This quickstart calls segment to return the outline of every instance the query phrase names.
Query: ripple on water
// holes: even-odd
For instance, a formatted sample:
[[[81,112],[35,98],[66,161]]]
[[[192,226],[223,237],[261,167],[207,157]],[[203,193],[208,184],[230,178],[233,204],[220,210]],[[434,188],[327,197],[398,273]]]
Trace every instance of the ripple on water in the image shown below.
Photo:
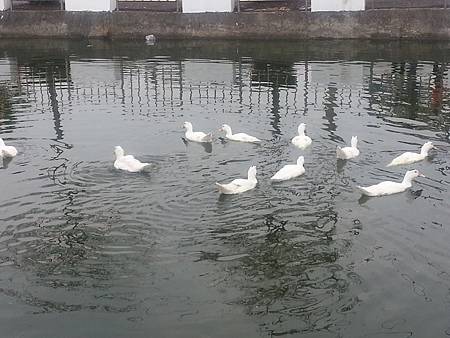
[[[10,100],[1,87],[0,118],[1,134],[17,144],[21,151],[18,157],[2,166],[0,205],[0,295],[16,300],[16,305],[40,314],[68,312],[122,314],[129,322],[182,327],[183,334],[199,323],[221,324],[238,305],[252,320],[240,315],[241,322],[259,322],[260,333],[276,336],[356,336],[409,335],[409,327],[419,323],[410,308],[424,309],[419,316],[444,312],[440,299],[448,306],[449,265],[447,223],[448,215],[448,107],[444,85],[440,110],[433,106],[440,83],[412,89],[418,79],[412,63],[380,62],[381,49],[374,60],[365,50],[355,54],[356,44],[336,54],[328,41],[317,59],[316,47],[288,45],[288,59],[274,54],[265,42],[263,49],[238,45],[211,44],[206,50],[196,43],[193,48],[156,46],[142,52],[141,44],[126,50],[114,49],[117,56],[111,59],[72,54],[63,58],[34,57],[28,63],[17,59],[22,87],[11,85]],[[410,192],[386,198],[360,201],[354,185],[401,179],[406,167],[388,169],[384,166],[397,153],[417,148],[428,138],[440,146],[427,161],[416,164],[429,178],[416,182]],[[265,140],[258,146],[217,140],[211,147],[181,142],[179,127],[184,119],[198,122],[198,130],[212,130],[224,122]],[[125,139],[142,160],[156,164],[149,173],[133,174],[117,171],[101,151]],[[249,165],[257,165],[259,184],[255,189],[239,196],[219,196],[214,183],[245,176]],[[270,183],[269,178],[282,164],[293,163],[300,154],[305,156],[306,174],[290,182]],[[336,146],[346,143],[355,132],[359,136],[361,155],[353,161],[340,162],[335,159]],[[299,122],[306,122],[314,144],[306,150],[296,149],[290,142]],[[371,59],[367,61],[335,61],[341,57]],[[419,65],[434,73],[439,64]],[[394,319],[396,310],[408,319]],[[213,50],[216,60],[204,59]],[[349,335],[343,328],[357,326]],[[58,44],[58,55],[65,52]]]

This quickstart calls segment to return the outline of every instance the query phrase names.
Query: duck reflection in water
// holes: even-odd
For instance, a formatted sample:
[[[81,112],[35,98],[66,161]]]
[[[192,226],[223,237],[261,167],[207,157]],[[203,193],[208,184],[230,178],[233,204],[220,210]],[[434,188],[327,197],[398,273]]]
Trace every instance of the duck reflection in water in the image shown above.
[[[373,197],[370,197],[365,195],[361,195],[361,196],[358,201],[358,204],[362,206],[363,205]]]
[[[193,144],[192,142],[188,142],[188,140],[183,137],[181,137],[181,138],[183,142],[186,146],[187,147],[192,146],[190,145],[195,145],[195,146],[199,145],[203,148],[206,153],[212,153],[212,143],[208,142],[206,143],[202,143],[196,142]]]
[[[337,159],[336,165],[337,171],[338,173],[342,173],[347,163],[347,161],[342,159]]]
[[[13,158],[11,157],[1,157],[0,155],[0,161],[2,165],[0,168],[1,169],[7,169]]]

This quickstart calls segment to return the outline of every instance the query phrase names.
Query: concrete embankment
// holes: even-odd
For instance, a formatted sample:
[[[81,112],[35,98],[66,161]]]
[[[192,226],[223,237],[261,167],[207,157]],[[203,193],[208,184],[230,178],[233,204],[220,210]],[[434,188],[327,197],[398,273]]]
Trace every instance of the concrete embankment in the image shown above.
[[[74,39],[85,38],[140,39],[149,33],[163,39],[259,39],[274,40],[278,39],[293,40],[316,39],[406,39],[429,40],[450,40],[450,10],[442,9],[395,9],[393,10],[371,10],[359,12],[320,12],[316,13],[295,11],[287,12],[217,13],[193,14],[169,13],[158,13],[139,11],[105,13],[48,11],[18,11],[4,12],[0,14],[0,38],[65,38]]]

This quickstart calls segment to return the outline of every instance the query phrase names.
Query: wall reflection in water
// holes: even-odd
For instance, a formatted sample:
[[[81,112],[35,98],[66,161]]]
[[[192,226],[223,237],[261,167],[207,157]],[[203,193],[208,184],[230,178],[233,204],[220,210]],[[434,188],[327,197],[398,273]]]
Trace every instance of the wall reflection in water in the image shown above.
[[[18,143],[24,156],[2,166],[5,176],[16,163],[15,175],[9,176],[0,199],[0,265],[4,272],[0,284],[2,298],[13,299],[28,321],[36,313],[88,313],[87,327],[94,327],[93,321],[112,322],[95,314],[114,314],[117,321],[97,336],[111,336],[124,331],[123,322],[142,325],[136,335],[152,332],[179,336],[187,330],[197,337],[228,321],[236,324],[217,330],[225,336],[255,330],[255,335],[303,335],[339,337],[347,330],[364,331],[351,320],[371,284],[355,270],[364,252],[356,238],[364,229],[359,219],[365,217],[375,224],[392,219],[388,214],[367,216],[367,207],[358,204],[352,190],[356,181],[387,174],[376,163],[385,163],[397,141],[415,146],[418,138],[432,137],[443,143],[450,124],[448,54],[440,54],[430,46],[323,42],[298,44],[222,43],[165,43],[148,47],[135,43],[62,43],[43,50],[39,45],[3,42],[5,53],[0,62],[0,135]],[[192,119],[212,129],[227,121],[253,133],[261,133],[265,141],[261,147],[236,148],[220,141],[207,150],[180,143],[180,121]],[[288,146],[300,120],[306,120],[315,145],[306,155],[307,176],[288,185],[268,185],[268,173],[300,154]],[[145,158],[158,164],[157,174],[130,177],[111,170],[111,149],[115,142],[126,142]],[[257,163],[262,178],[259,188],[244,197],[218,198],[210,183],[243,173],[251,160]],[[334,160],[335,146],[347,141],[355,129],[363,131],[363,159],[345,165]],[[436,187],[444,170],[431,174],[430,197],[438,201],[448,191]],[[374,256],[381,238],[369,231],[368,248]],[[382,150],[370,156],[369,148],[382,139]],[[21,332],[12,320],[8,327],[11,333]],[[70,325],[69,317],[61,321],[61,332]],[[417,126],[424,129],[424,134],[412,135]],[[46,329],[36,324],[36,331],[44,335]],[[428,212],[440,206],[425,204]],[[398,224],[407,224],[411,219],[401,219]]]

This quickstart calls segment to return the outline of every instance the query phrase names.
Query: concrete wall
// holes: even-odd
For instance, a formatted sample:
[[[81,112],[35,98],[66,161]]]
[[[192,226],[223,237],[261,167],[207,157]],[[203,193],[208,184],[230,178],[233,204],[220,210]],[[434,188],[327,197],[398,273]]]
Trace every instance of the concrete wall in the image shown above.
[[[316,11],[359,11],[365,9],[365,0],[311,0],[311,11],[315,12]]]
[[[104,13],[51,11],[10,11],[2,13],[0,20],[0,38],[31,38],[40,37],[63,38],[88,38],[143,39],[148,34],[154,34],[159,39],[194,39],[198,38],[215,39],[281,39],[292,40],[315,39],[401,39],[450,40],[450,10],[440,9],[400,9],[353,12],[278,12],[182,14],[178,13],[156,13],[141,11]]]
[[[213,12],[234,12],[234,0],[183,0],[183,13],[192,13]]]
[[[65,0],[65,7],[67,11],[114,11],[117,7],[117,0]]]

